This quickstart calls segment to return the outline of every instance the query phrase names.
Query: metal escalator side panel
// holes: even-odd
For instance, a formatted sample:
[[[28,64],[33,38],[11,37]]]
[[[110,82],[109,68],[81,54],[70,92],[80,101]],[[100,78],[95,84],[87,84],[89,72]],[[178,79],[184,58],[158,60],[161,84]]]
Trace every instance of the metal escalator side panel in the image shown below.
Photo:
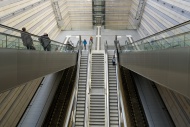
[[[71,53],[51,52],[47,52],[23,50],[7,49],[1,49],[0,52],[0,58],[1,60],[0,65],[2,69],[0,70],[2,70],[0,74],[1,79],[0,82],[0,93],[16,87],[22,84],[40,77],[42,77],[51,73],[57,72],[61,70],[63,70],[76,64],[77,53]]]

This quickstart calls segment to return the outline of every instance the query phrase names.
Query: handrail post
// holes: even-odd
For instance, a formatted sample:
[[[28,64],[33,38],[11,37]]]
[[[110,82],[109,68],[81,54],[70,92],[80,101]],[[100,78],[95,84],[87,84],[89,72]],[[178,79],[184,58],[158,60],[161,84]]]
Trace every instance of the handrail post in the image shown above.
[[[115,40],[117,40],[117,35],[115,35]]]
[[[79,45],[81,45],[81,35],[79,35]]]
[[[6,36],[6,49],[7,47],[7,34]]]
[[[117,46],[117,35],[115,35],[115,39],[114,42],[116,50],[118,49]]]
[[[82,46],[81,35],[79,35],[79,50],[82,55]]]
[[[185,46],[185,40],[186,42],[185,38],[185,34],[184,37],[184,48]]]
[[[20,39],[18,37],[18,49],[20,49],[20,45],[19,41]],[[16,44],[15,43],[15,45],[16,45]]]

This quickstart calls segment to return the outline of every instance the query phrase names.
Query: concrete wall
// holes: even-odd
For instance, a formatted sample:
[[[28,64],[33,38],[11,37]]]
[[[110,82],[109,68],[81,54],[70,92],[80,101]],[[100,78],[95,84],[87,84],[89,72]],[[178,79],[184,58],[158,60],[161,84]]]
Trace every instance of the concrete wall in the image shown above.
[[[64,24],[63,25],[62,30],[86,30],[91,29],[93,28],[92,19],[92,1],[88,0],[59,0],[59,5]]]
[[[42,78],[39,78],[32,81],[22,84],[18,87],[5,92],[0,94],[0,122],[1,120],[0,125],[2,127],[15,127],[23,114],[33,96],[40,84],[42,80]]]
[[[41,35],[45,32],[48,33],[51,39],[55,39],[59,33],[61,31],[60,30],[57,25],[57,24],[51,3],[51,0],[13,0],[9,2],[5,0],[3,5],[1,5],[0,12],[0,23],[7,26],[16,28],[17,29],[21,30],[22,27],[26,27],[27,31],[33,34],[40,35]],[[8,32],[4,29],[0,29],[1,32]],[[14,34],[18,35],[20,34],[16,33]]]
[[[131,18],[132,20],[133,18],[130,13],[132,2],[132,0],[120,0],[116,2],[117,1],[111,1],[107,0],[105,4],[105,12],[106,10],[105,15],[106,13],[105,18],[105,28],[108,29],[117,29],[122,30],[131,29],[135,29],[134,22],[131,22]]]
[[[137,29],[140,22],[140,18],[139,18],[141,13],[143,13],[143,9],[144,9],[142,5],[142,8],[138,6],[140,5],[138,4],[143,5],[142,1],[144,0],[130,0],[132,1],[130,6],[130,10],[129,14],[130,12],[128,19],[129,23],[131,24],[134,29]]]
[[[190,125],[190,100],[182,95],[166,88],[162,86],[157,84],[158,85],[156,85],[165,104],[174,122],[176,126],[177,127],[189,127]]]
[[[147,2],[145,6],[144,13],[143,12],[141,23],[139,28],[138,31],[141,37],[145,37],[153,34],[176,25],[180,23],[184,22],[190,19],[190,1],[184,0],[147,0]]]

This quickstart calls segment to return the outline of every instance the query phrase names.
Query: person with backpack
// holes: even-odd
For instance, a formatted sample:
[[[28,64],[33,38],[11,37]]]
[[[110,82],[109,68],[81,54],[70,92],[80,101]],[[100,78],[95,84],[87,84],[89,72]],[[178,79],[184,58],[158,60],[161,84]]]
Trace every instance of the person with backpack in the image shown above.
[[[51,51],[51,43],[50,45],[51,41],[50,38],[49,38],[47,33],[43,33],[45,34],[38,38],[38,39],[43,47],[44,49],[44,51]]]
[[[24,47],[25,45],[27,49],[30,50],[35,50],[35,47],[33,45],[33,41],[31,37],[30,33],[26,32],[26,28],[24,27],[22,28],[21,37]]]
[[[85,38],[83,42],[84,45],[85,51],[86,49],[87,42]]]

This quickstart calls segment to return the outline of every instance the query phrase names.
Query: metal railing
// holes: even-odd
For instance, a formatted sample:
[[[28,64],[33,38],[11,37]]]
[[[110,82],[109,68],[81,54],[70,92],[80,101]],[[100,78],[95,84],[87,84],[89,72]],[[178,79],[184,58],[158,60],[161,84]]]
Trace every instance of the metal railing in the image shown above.
[[[110,120],[109,117],[110,119],[109,109],[110,111],[109,106],[109,81],[108,83],[109,79],[108,76],[109,78],[108,74],[109,74],[108,68],[109,64],[108,55],[107,49],[108,47],[107,40],[104,44],[105,52],[105,81],[106,87],[105,85],[106,89],[106,108],[107,106],[106,110],[107,114],[106,112],[107,117],[106,115],[107,119],[106,120],[107,127],[111,126],[110,125]]]
[[[89,51],[88,53],[88,60],[87,67],[88,65],[87,70],[87,74],[86,89],[86,97],[85,112],[85,119],[84,123],[85,121],[84,125],[86,125],[83,127],[89,127],[90,112],[90,106],[89,108],[90,104],[90,96],[89,92],[90,94],[91,84],[91,69],[92,57]]]
[[[0,32],[0,48],[6,48],[21,49],[26,49],[26,48],[23,44],[22,39],[20,35],[21,35],[22,31],[17,29],[0,24],[0,31],[4,31],[5,32]],[[51,51],[65,52],[70,51],[78,51],[79,44],[77,42],[77,45],[75,47],[69,44],[63,44],[63,43],[52,40],[51,39],[51,44],[50,42],[51,47]],[[31,37],[33,41],[33,45],[35,48],[35,50],[43,51],[44,49],[39,40],[39,38],[41,38],[45,39],[43,37],[28,33]]]
[[[121,82],[120,67],[118,57],[117,51],[116,53],[115,51],[114,56],[115,54],[117,59],[116,60],[117,65],[116,63],[116,70],[117,84],[118,103],[119,117],[119,127],[123,127],[121,126],[127,127],[127,123],[126,119],[125,108],[123,101],[123,99],[121,91],[121,85],[120,87],[121,83]]]
[[[140,50],[152,50],[165,49],[169,48],[184,47],[190,46],[190,20],[188,21],[187,21],[178,25],[172,27],[159,32],[149,36],[136,41],[130,44],[127,44],[123,46],[121,46],[121,50],[123,51],[132,50],[137,50],[136,46],[137,48],[138,46]]]
[[[71,102],[69,108],[68,115],[67,115],[64,127],[68,127],[69,126],[69,122],[71,122],[74,126],[75,124],[75,119],[76,111],[77,101],[78,87],[78,82],[80,70],[80,62],[81,58],[81,54],[79,51],[78,55],[77,64],[77,69],[75,81],[75,84],[72,96]]]

